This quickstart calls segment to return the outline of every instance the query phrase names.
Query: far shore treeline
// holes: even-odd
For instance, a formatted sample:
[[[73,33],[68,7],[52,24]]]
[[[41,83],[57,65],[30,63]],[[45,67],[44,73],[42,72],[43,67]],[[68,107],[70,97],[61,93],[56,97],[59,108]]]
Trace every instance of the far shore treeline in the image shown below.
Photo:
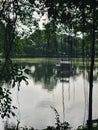
[[[89,40],[89,36],[85,36],[85,49],[83,54],[83,48],[82,39],[79,35],[79,37],[72,36],[65,34],[59,35],[58,33],[56,36],[56,40],[55,42],[55,37],[54,33],[50,33],[52,32],[52,30],[48,28],[48,33],[47,35],[47,30],[39,30],[39,29],[34,32],[28,37],[26,37],[26,36],[22,38],[18,36],[16,37],[15,42],[13,45],[13,48],[11,53],[11,57],[14,58],[25,58],[42,57],[55,57],[74,58],[80,58],[84,57],[89,58],[91,53],[91,45]],[[3,33],[3,29],[2,31],[2,35],[1,36],[0,37],[2,37],[0,43],[1,48],[0,49],[0,57],[2,58],[4,57],[3,53],[2,44],[3,36],[2,36],[4,32]],[[96,57],[98,57],[98,47],[96,44]],[[2,27],[1,23],[0,26]],[[50,28],[50,25],[46,25],[49,26]]]

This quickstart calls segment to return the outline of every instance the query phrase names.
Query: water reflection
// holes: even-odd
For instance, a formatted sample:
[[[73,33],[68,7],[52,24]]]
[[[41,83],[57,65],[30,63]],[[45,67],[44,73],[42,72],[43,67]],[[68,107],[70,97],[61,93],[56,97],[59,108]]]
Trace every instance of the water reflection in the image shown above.
[[[37,83],[43,83],[43,88],[48,90],[51,91],[54,89],[57,84],[58,80],[59,80],[63,77],[67,79],[67,78],[72,77],[75,81],[77,77],[81,75],[81,74],[85,72],[85,76],[82,77],[88,81],[89,81],[89,71],[90,73],[89,68],[90,70],[89,66],[85,66],[87,67],[80,65],[73,65],[73,73],[61,74],[61,75],[57,73],[56,72],[56,64],[53,64],[49,62],[45,62],[47,63],[35,63],[25,64],[31,71],[30,75],[36,84]],[[97,81],[98,77],[98,67],[95,67],[94,72],[94,81]],[[23,65],[24,67],[24,64],[20,64]],[[67,82],[66,80],[65,82]]]
[[[61,118],[63,121],[67,120],[74,127],[80,124],[85,124],[86,120],[87,120],[88,100],[88,91],[89,71],[89,67],[81,66],[74,65],[74,72],[67,75],[58,75],[56,72],[56,64],[52,64],[52,63],[47,62],[45,63],[37,63],[25,64],[26,68],[25,72],[24,70],[24,64],[21,64],[21,67],[16,67],[12,65],[12,70],[8,71],[5,69],[6,70],[3,75],[2,78],[4,75],[6,71],[8,76],[9,81],[6,79],[0,78],[0,82],[4,84],[4,80],[8,81],[8,85],[9,83],[13,84],[13,76],[16,82],[17,77],[21,77],[21,74],[24,74],[25,77],[28,77],[28,81],[29,83],[28,87],[24,87],[27,85],[22,82],[20,86],[21,88],[19,93],[20,99],[19,98],[22,119],[20,119],[20,122],[30,122],[26,124],[39,129],[46,127],[46,125],[49,125],[54,123],[54,118],[56,117],[52,115],[54,114],[50,111],[50,106],[54,106],[60,112]],[[97,84],[98,76],[97,78],[98,72],[98,68],[96,67],[94,71],[94,83],[96,82]],[[15,94],[13,94],[14,100],[16,99]],[[15,77],[11,74],[15,73]],[[16,72],[16,70],[19,70],[19,73]],[[22,117],[26,116],[26,118],[25,119]],[[15,88],[13,88],[13,91],[15,91]],[[10,72],[11,76],[9,74]],[[14,84],[17,85],[17,83]],[[26,75],[29,74],[28,76]]]
[[[39,64],[32,64],[32,65],[30,64],[28,65],[30,70],[31,70],[31,74],[30,75],[33,79],[36,84],[38,83],[42,83],[43,85],[43,89],[47,89],[48,91],[52,91],[56,86],[59,81],[61,80],[61,82],[69,82],[67,79],[67,78],[72,77],[75,79],[76,77],[80,75],[80,72],[78,67],[74,66],[74,70],[73,73],[69,73],[61,75],[57,73],[56,72],[56,66],[55,64],[47,63],[41,63]]]
[[[40,64],[33,64],[34,68],[35,68],[33,72],[34,73],[31,73],[31,75],[35,83],[42,83],[43,85],[42,84],[43,88],[43,89],[47,89],[48,91],[52,91],[55,87],[57,84],[57,79],[55,73],[53,72],[55,72],[54,68],[55,70],[55,65],[53,64],[47,63],[44,63]],[[32,65],[31,67],[31,71],[32,71]]]

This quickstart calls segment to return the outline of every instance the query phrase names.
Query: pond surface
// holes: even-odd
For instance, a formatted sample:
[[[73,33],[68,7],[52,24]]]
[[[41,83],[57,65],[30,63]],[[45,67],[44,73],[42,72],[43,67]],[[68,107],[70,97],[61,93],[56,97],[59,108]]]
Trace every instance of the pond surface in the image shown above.
[[[40,61],[35,63],[30,61],[29,63],[25,61],[25,66],[31,70],[31,72],[29,76],[27,74],[29,84],[27,85],[26,86],[25,82],[21,82],[20,88],[19,92],[17,86],[11,89],[12,95],[13,105],[18,107],[18,108],[15,112],[17,116],[18,117],[16,117],[12,119],[5,119],[0,121],[0,126],[2,130],[5,123],[8,122],[8,124],[16,124],[18,119],[20,122],[20,126],[30,126],[40,130],[50,125],[55,125],[55,113],[51,106],[55,108],[58,112],[59,113],[61,122],[66,121],[70,123],[73,128],[73,129],[85,124],[88,117],[88,91],[89,85],[88,81],[89,77],[89,71],[88,67],[83,67],[82,65],[78,65],[76,64],[71,66],[74,66],[74,71],[73,73],[69,75],[65,75],[65,76],[62,81],[62,77],[57,75],[56,70],[56,65],[57,61],[55,62],[51,62],[47,60],[43,60],[45,61]],[[93,101],[93,118],[98,118],[98,78],[97,76],[98,72],[97,68],[95,68],[94,73],[94,87],[93,94],[94,92]]]

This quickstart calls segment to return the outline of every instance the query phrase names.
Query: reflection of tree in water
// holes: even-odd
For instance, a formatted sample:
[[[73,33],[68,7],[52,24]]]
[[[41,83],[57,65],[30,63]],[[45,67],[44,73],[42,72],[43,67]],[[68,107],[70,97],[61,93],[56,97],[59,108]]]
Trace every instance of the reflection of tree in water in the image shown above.
[[[83,79],[85,79],[89,82],[90,71],[90,67],[88,66],[79,66],[79,69],[82,70],[83,74],[85,71],[86,75],[84,77],[83,75]],[[93,81],[97,81],[98,79],[98,67],[94,67],[93,76]]]
[[[50,90],[49,91],[53,90],[56,85],[57,85],[57,81],[61,79],[62,77],[62,73],[61,75],[59,74],[55,74],[56,70],[56,65],[51,63],[40,63],[38,64],[39,63],[35,63],[37,64],[27,65],[32,68],[33,65],[34,67],[35,68],[33,73],[30,75],[32,76],[35,83],[41,83],[43,84],[43,88],[46,89]],[[64,74],[63,77],[67,78],[72,77],[75,81],[76,79],[80,74],[81,76],[81,71],[80,71],[78,66],[74,66],[74,68],[73,73],[69,74]]]
[[[36,68],[35,69],[34,71],[31,75],[33,78],[36,84],[37,83],[43,83],[43,88],[46,89],[51,90],[49,91],[53,90],[56,85],[58,80],[61,79],[62,75],[55,75],[55,71],[56,69],[55,64],[47,63],[37,63],[32,65]],[[73,70],[73,72],[69,75],[64,74],[63,77],[67,78],[72,77],[74,81],[77,80],[78,77],[85,71],[86,71],[86,76],[82,78],[85,78],[88,82],[89,80],[89,66],[86,66],[86,69],[85,66],[79,65],[74,65]],[[97,71],[98,69],[96,68],[95,67],[94,74],[94,81],[97,81],[97,77],[98,73]],[[31,68],[31,65],[30,66]]]
[[[35,70],[33,74],[32,73],[33,80],[34,78],[35,83],[41,82],[43,84],[43,88],[49,90],[49,91],[53,90],[57,83],[57,80],[55,75],[54,70],[55,65],[54,64],[46,63],[42,63],[40,64],[35,64]]]
[[[86,73],[84,77],[83,75],[83,79],[87,80],[88,81],[89,81],[90,69],[90,67],[88,66],[79,65],[75,65],[74,68],[74,73],[73,71],[72,75],[69,76],[73,76],[72,77],[75,81],[78,77],[80,75],[85,72]],[[95,67],[94,69],[94,73],[93,80],[96,81],[98,80],[98,67]]]

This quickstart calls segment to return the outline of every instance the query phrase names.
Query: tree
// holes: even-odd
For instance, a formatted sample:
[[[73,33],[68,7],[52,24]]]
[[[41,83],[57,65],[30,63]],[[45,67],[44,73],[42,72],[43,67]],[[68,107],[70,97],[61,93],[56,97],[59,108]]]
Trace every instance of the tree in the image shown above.
[[[3,47],[4,39],[4,32],[5,28],[4,24],[0,21],[0,34],[1,32],[0,37],[0,53],[4,52],[3,51]]]
[[[39,18],[35,19],[34,13],[35,11],[37,8],[36,9],[36,4],[35,0],[32,2],[32,6],[29,1],[30,0],[23,1],[25,0],[8,0],[10,1],[4,0],[0,0],[0,22],[3,23],[5,27],[4,32],[4,44],[3,42],[4,53],[6,61],[9,61],[11,56],[11,52],[13,47],[13,45],[15,41],[15,37],[17,33],[20,33],[18,29],[20,25],[21,26],[26,25],[29,27],[29,31],[33,29],[34,28],[33,26],[34,24],[37,28],[37,23],[39,22]],[[40,12],[38,11],[36,11],[36,12]],[[31,25],[32,23],[32,27]]]
[[[15,24],[17,19],[17,15],[16,13],[18,6],[17,0],[13,1],[12,0],[8,1],[4,0],[6,1],[0,1],[1,4],[0,17],[1,22],[4,23],[5,27],[4,32],[4,52],[6,61],[9,61],[10,59],[10,54],[12,46],[14,40],[14,36]]]
[[[95,22],[96,18],[96,0],[94,0],[92,4],[92,12],[93,10],[92,15],[92,21],[93,19],[92,24],[92,44],[91,48],[92,46],[91,57],[91,61],[90,72],[90,76],[89,91],[89,110],[88,125],[88,129],[91,130],[92,130],[92,102],[93,88],[93,73],[94,65],[95,51],[95,40],[96,42],[95,38],[95,34],[96,26],[95,27],[96,20]]]

